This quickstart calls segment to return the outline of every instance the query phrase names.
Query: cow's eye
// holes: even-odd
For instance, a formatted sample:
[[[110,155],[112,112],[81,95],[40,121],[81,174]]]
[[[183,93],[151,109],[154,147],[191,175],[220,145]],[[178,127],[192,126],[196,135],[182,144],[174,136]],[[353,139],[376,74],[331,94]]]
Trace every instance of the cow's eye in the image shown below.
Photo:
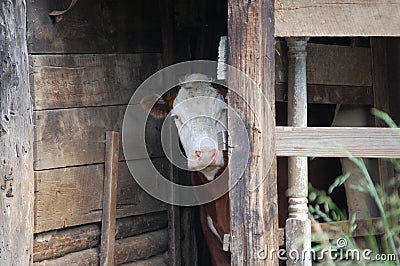
[[[172,114],[172,118],[180,122],[182,122],[181,117],[180,116],[176,114]]]

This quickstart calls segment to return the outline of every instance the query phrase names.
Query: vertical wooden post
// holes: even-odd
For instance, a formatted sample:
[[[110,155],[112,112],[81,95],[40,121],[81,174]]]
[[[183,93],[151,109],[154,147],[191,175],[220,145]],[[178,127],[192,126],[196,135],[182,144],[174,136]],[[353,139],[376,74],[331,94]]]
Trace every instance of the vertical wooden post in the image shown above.
[[[26,35],[26,1],[14,0],[12,1],[0,1],[0,106],[0,265],[32,265],[32,258],[34,194],[33,151],[32,153],[33,141],[32,106],[29,83],[28,61]]]
[[[389,102],[390,104],[388,71],[387,42],[387,38],[377,38],[375,37],[370,39],[372,66],[373,96],[374,94],[374,107],[389,114],[390,110]],[[390,178],[394,176],[394,170],[391,164],[384,160],[378,159],[379,172],[380,184],[384,188],[386,192],[390,192],[387,186]],[[383,121],[379,119],[375,119],[375,126],[380,127],[386,126]]]
[[[253,115],[248,105],[236,94],[230,92],[228,96],[229,105],[235,110],[245,110],[240,116],[247,128],[250,142],[251,153],[248,167],[241,178],[230,192],[231,220],[231,241],[232,265],[277,265],[277,256],[270,256],[272,250],[278,251],[278,221],[276,159],[275,155],[270,169],[267,162],[271,154],[267,154],[275,144],[274,140],[268,143],[268,137],[275,133],[274,126],[267,126],[267,107],[255,109]],[[273,113],[275,109],[275,93],[274,89],[275,79],[274,21],[274,0],[256,0],[250,1],[228,0],[228,32],[229,48],[228,63],[242,71],[255,81],[262,90]],[[263,99],[256,97],[257,93],[245,86],[240,86],[239,82],[228,76],[228,87],[235,86],[235,90],[252,101],[264,105]],[[251,184],[250,180],[255,175],[265,179],[258,188],[253,191],[249,191]],[[228,127],[232,122],[232,116],[228,109]],[[229,172],[234,173],[235,164],[231,162]],[[228,130],[231,137],[237,133],[230,127]],[[255,149],[262,149],[263,153],[259,156]],[[261,125],[261,129],[256,127],[257,122]]]
[[[159,0],[159,11],[161,22],[161,27],[163,51],[163,66],[166,67],[174,63],[174,39],[173,8],[172,1],[164,0]],[[175,266],[181,265],[182,258],[181,247],[181,238],[180,240],[181,232],[181,210],[180,206],[168,205],[168,222],[169,244],[168,254],[169,264]],[[173,182],[177,181],[176,170],[171,163],[170,168],[170,181]],[[168,77],[167,75],[163,77],[167,81]],[[171,131],[174,125],[170,125],[170,129]],[[175,190],[172,190],[171,194],[175,194]]]
[[[119,142],[119,133],[114,131],[106,131],[106,142],[105,165],[105,173],[103,193],[103,209],[102,222],[101,239],[100,262],[100,266],[110,266],[114,265],[114,252],[116,228],[116,211],[118,170]]]
[[[308,217],[308,209],[307,205],[308,201],[308,164],[307,157],[289,157],[288,164],[288,189],[289,201],[289,217],[286,222],[286,247],[288,256],[287,265],[311,265],[311,260],[309,256],[305,257],[302,255],[309,255],[311,250],[311,223]],[[307,92],[306,69],[306,47],[308,38],[301,37],[297,38],[291,37],[286,39],[289,50],[288,53],[289,64],[288,77],[288,125],[298,127],[307,127]],[[294,256],[290,256],[290,254],[299,255],[298,257]]]

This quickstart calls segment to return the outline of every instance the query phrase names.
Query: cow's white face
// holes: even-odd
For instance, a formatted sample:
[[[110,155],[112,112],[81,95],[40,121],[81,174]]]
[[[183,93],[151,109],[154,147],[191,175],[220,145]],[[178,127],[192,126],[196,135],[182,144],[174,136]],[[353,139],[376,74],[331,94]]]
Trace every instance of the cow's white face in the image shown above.
[[[203,80],[210,80],[202,74],[192,74],[185,78],[177,95],[173,101],[171,115],[174,119],[178,131],[179,137],[188,159],[188,169],[202,172],[208,180],[214,179],[217,172],[224,164],[223,152],[218,149],[218,132],[227,130],[227,106],[222,95],[212,86],[210,82]],[[158,100],[153,109],[164,110],[167,109],[157,105],[167,104],[168,100]],[[152,110],[154,116],[161,117],[160,112]],[[142,105],[146,110],[146,104],[142,101]]]
[[[218,132],[222,131],[226,131],[227,119],[227,106],[222,95],[208,82],[187,82],[194,80],[204,80],[207,78],[202,75],[196,74],[192,74],[186,78],[173,103],[172,116],[174,117],[176,126],[178,130],[179,137],[188,159],[188,168],[191,170],[201,171],[209,180],[213,179],[216,173],[224,164],[224,160],[222,151],[218,150]]]

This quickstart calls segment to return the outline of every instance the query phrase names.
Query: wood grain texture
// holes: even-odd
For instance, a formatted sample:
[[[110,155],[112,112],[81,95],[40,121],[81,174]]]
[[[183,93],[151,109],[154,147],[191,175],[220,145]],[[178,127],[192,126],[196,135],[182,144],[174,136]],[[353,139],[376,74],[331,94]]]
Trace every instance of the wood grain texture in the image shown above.
[[[100,224],[96,223],[77,227],[40,233],[35,235],[33,251],[33,261],[37,262],[45,260],[52,259],[63,256],[70,253],[92,248],[96,246],[100,243]],[[165,211],[161,212],[153,213],[117,219],[116,228],[116,239],[120,239],[161,229],[167,227],[167,215]]]
[[[132,95],[140,84],[149,76],[161,68],[161,54],[145,54],[128,54],[120,55],[104,54],[106,55],[94,54],[54,55],[30,55],[30,79],[35,110],[39,110],[65,108],[94,106],[117,105],[128,104]]]
[[[284,127],[276,127],[276,156],[297,156],[320,157],[347,157],[351,156],[369,158],[400,158],[400,129],[384,128],[359,128],[355,127],[351,128],[347,127],[316,128],[314,127],[304,128]]]
[[[307,84],[329,85],[350,86],[372,86],[371,59],[370,49],[361,47],[351,47],[335,45],[319,44],[309,43],[307,46],[307,57],[306,61],[307,65]],[[276,50],[275,54],[276,58],[275,71],[276,82],[287,82],[287,72],[288,68],[287,59],[287,49],[286,45],[283,41],[278,40],[275,46]]]
[[[1,185],[0,198],[0,265],[28,265],[32,264],[33,222],[34,194],[33,171],[32,164],[33,160],[32,149],[33,134],[32,113],[29,85],[28,59],[26,41],[26,1],[14,0],[16,1],[0,1],[0,8],[0,92],[0,181]]]
[[[370,41],[371,51],[372,67],[372,71],[374,99],[374,108],[382,111],[390,115],[390,93],[389,89],[388,66],[388,38],[371,38]],[[390,179],[394,177],[394,170],[393,166],[390,162],[379,159],[378,161],[379,173],[380,184],[385,191],[390,195],[390,191],[388,186]],[[387,126],[384,121],[380,120],[379,118],[375,118],[375,126],[379,127],[383,127]]]
[[[364,219],[356,220],[355,223],[357,226],[355,230],[351,234],[354,237],[368,236],[375,235],[380,235],[384,234],[384,229],[383,224],[381,218],[372,218],[370,219]],[[350,235],[351,230],[351,225],[349,221],[338,221],[340,222],[335,222],[319,223],[323,232],[327,235],[329,239],[338,239],[339,237],[343,237],[343,234]],[[284,228],[280,228],[278,232],[279,236],[279,244],[280,246],[284,245]],[[313,226],[312,228],[312,233],[316,234],[319,233],[315,231]]]
[[[104,162],[104,151],[105,131],[110,130],[121,131],[126,106],[109,106],[105,107],[94,107],[57,110],[36,111],[34,114],[36,126],[35,128],[34,151],[34,169],[39,170],[89,164],[100,163]],[[136,132],[132,132],[132,138],[124,144],[129,145],[132,157],[129,159],[139,159],[146,158],[146,152],[151,157],[158,157],[163,155],[162,149],[159,143],[160,135],[161,121],[150,118],[147,124],[146,131],[146,136],[147,148],[141,139],[136,136],[145,134],[144,129],[136,127],[141,124],[144,125],[145,118],[144,111],[139,105],[135,105],[126,120],[133,125],[129,128],[137,128]],[[124,158],[122,146],[120,148],[120,161]]]
[[[88,249],[81,251],[68,254],[60,258],[33,263],[34,266],[49,266],[70,265],[89,266],[98,265],[99,263],[99,253],[97,248],[90,248],[92,249]]]
[[[160,24],[158,13],[153,11],[157,6],[157,0],[134,2],[127,0],[117,1],[107,0],[103,1],[97,0],[78,1],[74,8],[67,13],[63,15],[61,20],[57,22],[52,20],[48,14],[54,10],[60,10],[68,7],[70,0],[64,0],[56,1],[48,0],[34,0],[28,2],[27,14],[28,34],[28,45],[29,53],[122,53],[151,52],[161,52],[161,38],[158,38],[160,30]]]
[[[321,104],[353,104],[368,105],[373,106],[373,93],[371,87],[347,86],[321,85],[309,84],[307,86],[307,99],[308,103]],[[286,83],[276,83],[275,89],[276,99],[277,102],[287,102],[288,98],[288,92]]]
[[[275,36],[320,36],[324,37],[329,36],[400,36],[400,19],[398,15],[400,12],[400,2],[396,1],[364,0],[355,0],[351,1],[337,0],[328,1],[324,0],[275,0],[275,23],[276,27]]]
[[[260,260],[257,251],[265,247],[278,250],[278,221],[276,159],[272,162],[271,169],[268,162],[270,158],[275,158],[273,150],[275,143],[271,137],[274,133],[275,122],[269,124],[269,116],[264,112],[272,112],[259,97],[255,88],[236,77],[228,74],[228,87],[235,88],[237,93],[247,96],[248,103],[244,102],[236,93],[228,93],[228,101],[233,110],[240,111],[240,117],[246,127],[249,137],[251,150],[248,165],[241,178],[230,192],[231,220],[231,265],[274,265],[278,263],[274,259]],[[275,80],[274,39],[274,1],[248,1],[228,0],[228,22],[229,56],[228,63],[242,71],[252,79],[262,91],[270,107],[274,111],[275,95],[274,90]],[[234,114],[228,109],[228,121],[230,136],[233,140],[236,132]],[[257,188],[250,192],[251,181],[255,179],[263,180]],[[235,168],[235,162],[230,162],[229,171],[231,178],[233,173],[244,170]],[[253,109],[255,113],[251,113],[249,104]],[[248,143],[234,143],[240,146]]]
[[[134,262],[126,263],[120,265],[122,266],[166,266],[168,265],[165,261],[163,256],[161,255],[156,255],[158,256],[154,256],[147,259]]]
[[[106,141],[105,168],[105,172],[103,186],[103,200],[102,204],[103,208],[102,217],[101,238],[100,251],[100,266],[110,266],[114,265],[114,249],[116,229],[116,216],[117,194],[118,165],[119,143],[119,132],[111,131],[106,131]]]
[[[73,167],[35,172],[36,193],[35,202],[35,233],[61,228],[100,221],[102,210],[102,199],[104,172],[104,166],[101,164],[87,166]],[[141,189],[134,181],[125,163],[121,162],[119,165],[119,170],[117,204],[117,217],[123,217],[161,211],[166,209],[166,205],[153,198]],[[163,159],[157,159],[153,161],[159,170],[166,172],[168,167]],[[135,162],[140,168],[141,160]]]
[[[128,262],[135,261],[143,259],[162,253],[167,250],[169,240],[168,235],[167,229],[163,229],[157,231],[148,233],[133,237],[129,238],[122,239],[117,241],[115,247],[115,265],[117,265]]]
[[[127,262],[138,261],[160,254],[167,250],[168,244],[167,230],[165,229],[160,230],[136,236],[123,239],[116,241],[115,249],[115,258],[114,256],[115,265],[119,265]],[[93,248],[68,254],[60,258],[33,263],[34,266],[48,266],[71,265],[86,265],[90,266],[99,264],[99,252],[97,248]]]

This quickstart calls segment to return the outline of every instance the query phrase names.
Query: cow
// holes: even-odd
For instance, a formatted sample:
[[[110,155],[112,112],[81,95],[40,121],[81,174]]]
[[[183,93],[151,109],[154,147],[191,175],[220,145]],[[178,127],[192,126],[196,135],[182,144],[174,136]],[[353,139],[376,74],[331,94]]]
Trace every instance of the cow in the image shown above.
[[[192,181],[193,185],[205,184],[214,180],[224,171],[227,165],[227,153],[218,149],[218,132],[227,130],[227,104],[224,99],[228,90],[215,86],[207,76],[200,74],[190,74],[183,80],[176,95],[169,98],[164,98],[158,95],[148,95],[141,100],[141,106],[157,119],[165,118],[169,113],[174,119],[177,128],[180,141],[188,161],[188,169],[192,171]],[[200,220],[202,229],[210,254],[212,265],[230,265],[230,253],[223,250],[223,236],[230,233],[230,209],[228,192],[226,194],[209,203],[200,206]],[[333,181],[335,177],[341,174],[341,168],[339,162],[335,165],[333,160],[321,160],[317,163],[311,161],[309,166],[310,174],[309,178],[315,187],[326,189]],[[288,205],[286,196],[287,184],[287,159],[278,157],[278,194],[279,216],[279,227],[283,227],[287,216]],[[346,118],[347,108],[337,108],[334,120],[334,126],[346,126],[359,116],[364,115],[366,108],[356,111],[349,122]],[[351,171],[355,167],[342,159],[343,171]],[[277,123],[285,124],[281,121],[277,116]],[[345,201],[344,194],[338,197]],[[349,179],[355,182],[358,177]],[[346,190],[351,189],[347,185]]]
[[[215,88],[208,77],[202,74],[190,74],[181,83],[179,91],[175,96],[168,98],[162,98],[157,95],[148,95],[141,100],[141,106],[150,113],[150,115],[156,118],[164,118],[171,112],[171,116],[174,120],[177,128],[180,141],[188,161],[188,169],[192,171],[192,183],[196,185],[210,182],[219,176],[222,171],[224,171],[227,165],[227,153],[218,149],[218,132],[227,130],[227,105],[225,101],[226,91],[223,87]],[[213,265],[230,265],[230,252],[223,251],[222,244],[224,235],[230,233],[230,210],[228,193],[211,202],[200,206],[200,218],[202,230],[208,246]]]

